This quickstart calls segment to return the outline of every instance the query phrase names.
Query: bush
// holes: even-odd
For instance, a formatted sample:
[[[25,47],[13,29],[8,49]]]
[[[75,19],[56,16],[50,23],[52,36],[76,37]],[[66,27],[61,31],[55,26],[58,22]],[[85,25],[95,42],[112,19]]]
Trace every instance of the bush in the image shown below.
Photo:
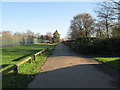
[[[73,41],[74,40],[70,41],[66,41],[65,43],[75,50],[81,53],[82,54],[98,54],[101,55],[99,54],[104,55],[119,55],[120,51],[120,38],[110,38],[102,39],[94,38],[96,39],[92,38],[77,38],[77,39]]]

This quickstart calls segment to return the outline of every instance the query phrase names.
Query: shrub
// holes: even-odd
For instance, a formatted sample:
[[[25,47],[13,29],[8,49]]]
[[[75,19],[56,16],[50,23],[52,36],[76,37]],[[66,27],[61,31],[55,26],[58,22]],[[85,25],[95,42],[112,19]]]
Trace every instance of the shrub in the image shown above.
[[[68,41],[65,42],[65,43],[75,50],[81,53],[82,54],[94,54],[109,55],[119,55],[120,51],[120,38],[108,38],[104,39],[92,38],[77,38],[76,40]]]

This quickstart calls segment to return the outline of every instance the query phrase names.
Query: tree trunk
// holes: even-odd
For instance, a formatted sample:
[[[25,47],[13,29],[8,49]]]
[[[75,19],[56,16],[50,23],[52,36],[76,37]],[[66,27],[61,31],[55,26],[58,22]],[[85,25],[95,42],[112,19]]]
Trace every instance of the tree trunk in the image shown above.
[[[106,17],[106,26],[107,34],[107,38],[109,38],[109,34],[108,25],[108,21]]]
[[[86,30],[85,33],[86,38],[88,35]]]

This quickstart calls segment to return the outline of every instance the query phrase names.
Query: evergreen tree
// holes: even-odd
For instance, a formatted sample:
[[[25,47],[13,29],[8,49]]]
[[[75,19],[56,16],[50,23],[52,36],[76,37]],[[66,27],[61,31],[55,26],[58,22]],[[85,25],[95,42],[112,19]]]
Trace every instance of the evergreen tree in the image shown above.
[[[60,35],[57,30],[53,33],[53,42],[59,42],[60,40]]]

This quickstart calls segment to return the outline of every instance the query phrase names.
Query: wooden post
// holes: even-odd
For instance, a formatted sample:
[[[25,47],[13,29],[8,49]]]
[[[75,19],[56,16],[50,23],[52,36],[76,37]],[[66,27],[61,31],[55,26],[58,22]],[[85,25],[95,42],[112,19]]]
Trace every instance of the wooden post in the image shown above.
[[[30,60],[30,63],[32,63],[32,57]]]
[[[47,48],[44,50],[47,51],[49,49]]]
[[[39,57],[41,54],[42,53],[39,53]]]
[[[29,63],[32,63],[32,57],[29,61]]]
[[[46,49],[45,49],[41,52],[44,53]]]
[[[17,75],[18,73],[18,66],[16,64],[16,67],[12,70],[14,70],[14,74]]]
[[[36,55],[32,56],[34,57],[34,62],[36,59]]]

